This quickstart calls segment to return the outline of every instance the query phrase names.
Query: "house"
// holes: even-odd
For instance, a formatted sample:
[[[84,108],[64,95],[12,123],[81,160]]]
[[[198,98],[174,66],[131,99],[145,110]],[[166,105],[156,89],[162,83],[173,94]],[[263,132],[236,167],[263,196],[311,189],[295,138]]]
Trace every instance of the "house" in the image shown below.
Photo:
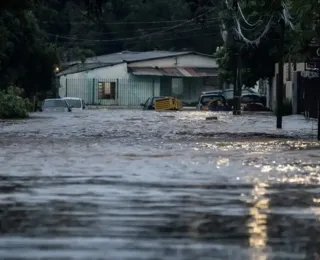
[[[101,105],[111,105],[129,107],[137,106],[151,96],[160,96],[173,95],[185,102],[195,102],[202,91],[218,88],[217,72],[218,66],[213,56],[189,51],[173,52],[165,51],[131,52],[125,51],[118,53],[110,54],[88,58],[83,64],[80,61],[70,62],[64,65],[69,66],[55,75],[59,78],[59,93],[60,97],[71,96],[82,97],[88,104]]]

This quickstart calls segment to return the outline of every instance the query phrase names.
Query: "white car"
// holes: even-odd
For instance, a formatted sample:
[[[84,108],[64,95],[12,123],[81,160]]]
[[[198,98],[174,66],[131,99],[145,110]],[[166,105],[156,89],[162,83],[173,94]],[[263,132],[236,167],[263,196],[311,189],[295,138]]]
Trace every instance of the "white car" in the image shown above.
[[[86,108],[84,100],[80,98],[74,97],[65,97],[60,99],[66,100],[69,105],[72,109],[72,111],[77,111],[84,110]]]

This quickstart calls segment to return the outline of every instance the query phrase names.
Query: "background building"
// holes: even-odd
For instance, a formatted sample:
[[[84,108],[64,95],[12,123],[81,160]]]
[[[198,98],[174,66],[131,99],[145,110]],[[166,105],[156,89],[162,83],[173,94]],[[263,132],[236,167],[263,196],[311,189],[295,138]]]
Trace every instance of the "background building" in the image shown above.
[[[180,99],[186,103],[196,102],[201,92],[205,90],[218,89],[218,66],[214,57],[209,55],[188,51],[180,52],[158,51],[150,51],[148,52],[123,52],[94,57],[88,59],[83,63],[79,61],[71,62],[63,65],[69,66],[57,74],[59,81],[59,97],[72,96],[83,98],[87,104],[102,105],[129,106],[137,106],[151,96],[162,96],[173,95]]]

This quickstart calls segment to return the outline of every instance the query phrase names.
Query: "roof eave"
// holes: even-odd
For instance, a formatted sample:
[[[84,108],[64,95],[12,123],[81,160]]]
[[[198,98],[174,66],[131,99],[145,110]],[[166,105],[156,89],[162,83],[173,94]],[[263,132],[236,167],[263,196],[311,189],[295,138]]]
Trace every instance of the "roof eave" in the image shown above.
[[[56,77],[60,77],[66,75],[73,74],[85,71],[89,71],[102,68],[109,67],[120,64],[125,63],[126,62],[116,62],[118,63],[108,64],[101,64],[101,66],[99,66],[92,68],[79,68],[78,70],[68,73],[69,72],[62,71],[58,73],[56,73]],[[73,67],[73,66],[77,66],[79,64],[76,64],[68,68],[69,69]]]

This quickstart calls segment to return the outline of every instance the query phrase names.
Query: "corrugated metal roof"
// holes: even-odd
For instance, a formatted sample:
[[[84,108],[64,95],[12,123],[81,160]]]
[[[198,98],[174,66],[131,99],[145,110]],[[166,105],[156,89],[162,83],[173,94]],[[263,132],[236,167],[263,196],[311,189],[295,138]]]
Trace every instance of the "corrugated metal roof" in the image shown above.
[[[86,63],[112,63],[129,62],[147,60],[152,59],[163,58],[173,56],[185,55],[186,54],[193,53],[195,52],[187,51],[176,52],[168,51],[157,51],[137,52],[124,51],[122,52],[109,54],[87,58],[85,62]],[[79,61],[73,61],[65,63],[65,65],[71,65],[76,64],[81,62]],[[201,54],[204,55],[206,54]]]
[[[56,76],[61,76],[65,75],[79,72],[104,67],[115,65],[116,64],[110,63],[93,63],[89,64],[83,63],[85,64],[76,64],[56,74]]]
[[[60,76],[80,72],[97,68],[104,67],[121,63],[126,62],[128,63],[138,61],[157,59],[169,57],[181,56],[182,55],[193,54],[210,57],[214,58],[214,56],[190,51],[172,52],[174,51],[158,51],[136,52],[125,51],[123,52],[110,54],[92,57],[86,59],[85,64],[80,61],[75,61],[64,63],[63,66],[67,66],[68,68],[63,70],[55,75]]]
[[[208,77],[217,76],[218,72],[217,68],[210,68],[184,67],[178,67],[162,68],[140,67],[130,67],[130,72],[135,75],[140,76],[163,76],[184,77]]]

